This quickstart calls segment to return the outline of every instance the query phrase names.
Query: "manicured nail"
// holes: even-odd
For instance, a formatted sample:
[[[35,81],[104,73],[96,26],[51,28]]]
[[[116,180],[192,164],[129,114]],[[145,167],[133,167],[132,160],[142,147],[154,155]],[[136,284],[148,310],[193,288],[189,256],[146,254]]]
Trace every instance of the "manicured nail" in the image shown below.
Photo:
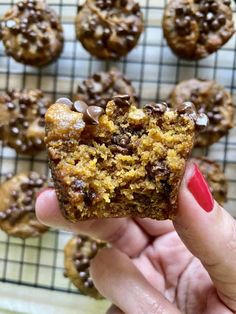
[[[195,199],[198,203],[206,212],[210,212],[213,210],[214,204],[214,200],[211,193],[208,185],[205,179],[196,164],[194,164],[194,169],[193,174],[191,178],[188,183],[188,188],[190,192],[191,192]]]

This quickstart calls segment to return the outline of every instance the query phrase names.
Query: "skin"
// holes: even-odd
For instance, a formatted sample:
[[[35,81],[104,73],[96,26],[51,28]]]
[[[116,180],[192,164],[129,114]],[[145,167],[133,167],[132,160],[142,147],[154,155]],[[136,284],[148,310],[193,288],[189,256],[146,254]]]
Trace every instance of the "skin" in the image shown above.
[[[37,215],[40,221],[50,226],[70,231],[83,233],[102,239],[111,243],[113,247],[101,250],[91,263],[91,275],[99,292],[111,301],[114,305],[108,310],[107,314],[119,314],[123,313],[132,314],[175,314],[179,313],[194,314],[225,314],[236,313],[236,224],[234,219],[221,207],[215,202],[212,212],[206,212],[197,202],[188,188],[188,183],[194,175],[194,165],[188,165],[179,193],[179,207],[177,215],[174,221],[155,221],[148,219],[111,219],[81,222],[74,224],[67,222],[61,215],[54,190],[47,190],[41,193],[37,199],[36,208]]]

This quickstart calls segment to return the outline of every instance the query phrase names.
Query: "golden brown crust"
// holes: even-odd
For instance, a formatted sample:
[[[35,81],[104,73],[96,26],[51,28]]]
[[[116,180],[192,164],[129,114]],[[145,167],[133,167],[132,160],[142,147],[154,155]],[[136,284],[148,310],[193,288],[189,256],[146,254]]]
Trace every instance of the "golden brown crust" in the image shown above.
[[[163,25],[164,35],[170,47],[174,53],[181,57],[192,60],[197,60],[203,58],[216,51],[230,39],[234,33],[234,27],[232,10],[230,6],[231,1],[225,0],[214,0],[210,2],[206,0],[170,0],[165,9],[163,20]]]
[[[80,7],[76,19],[76,31],[78,40],[80,40],[85,49],[89,51],[93,55],[101,59],[117,59],[128,54],[129,51],[133,49],[136,45],[143,30],[143,19],[138,2],[134,0],[127,0],[121,1],[116,0],[108,2],[104,0],[87,0],[84,5]]]
[[[48,150],[51,170],[62,212],[66,218],[72,221],[112,217],[148,217],[156,219],[164,219],[171,218],[175,212],[176,206],[178,189],[185,167],[185,163],[192,148],[195,136],[195,122],[196,114],[192,106],[187,104],[174,111],[170,109],[164,104],[148,104],[145,109],[139,109],[131,103],[128,96],[118,96],[108,103],[104,114],[100,116],[98,125],[91,118],[91,123],[84,122],[85,114],[79,112],[75,112],[75,108],[59,103],[52,105],[46,113],[46,143]]]
[[[30,237],[36,237],[46,232],[48,228],[40,223],[37,219],[35,213],[35,208],[36,192],[47,186],[47,181],[46,177],[42,176],[35,172],[30,172],[28,173],[21,173],[17,175],[8,177],[8,180],[0,185],[0,197],[1,201],[0,206],[0,228],[8,234],[17,237],[24,239]]]
[[[11,8],[4,16],[1,22],[1,37],[5,46],[7,54],[11,56],[17,61],[28,65],[37,66],[43,66],[53,61],[58,58],[63,48],[63,30],[59,19],[54,10],[49,7],[44,0],[39,1],[23,0],[25,1],[20,1]]]

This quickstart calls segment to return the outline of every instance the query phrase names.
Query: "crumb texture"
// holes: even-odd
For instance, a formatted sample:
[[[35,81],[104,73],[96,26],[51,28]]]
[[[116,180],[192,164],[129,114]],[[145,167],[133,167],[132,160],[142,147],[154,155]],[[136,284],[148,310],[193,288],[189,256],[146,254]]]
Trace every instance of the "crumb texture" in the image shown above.
[[[140,110],[127,99],[117,97],[108,103],[104,114],[99,117],[99,124],[91,124],[83,122],[83,114],[72,110],[67,105],[58,103],[51,106],[46,115],[46,127],[47,133],[46,140],[52,173],[62,210],[67,219],[73,221],[97,218],[134,216],[139,217],[148,217],[158,219],[165,219],[171,217],[176,209],[177,195],[178,188],[185,168],[185,164],[193,145],[195,134],[195,124],[190,115],[182,114],[176,110],[168,109],[165,104],[151,104]]]

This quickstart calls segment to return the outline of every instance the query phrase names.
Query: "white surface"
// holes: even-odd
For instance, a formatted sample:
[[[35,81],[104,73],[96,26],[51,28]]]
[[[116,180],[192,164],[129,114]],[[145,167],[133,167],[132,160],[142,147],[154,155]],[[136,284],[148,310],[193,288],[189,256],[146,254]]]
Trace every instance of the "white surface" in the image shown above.
[[[78,295],[49,291],[42,289],[31,288],[19,286],[0,283],[0,314],[10,313],[31,314],[101,314],[105,314],[110,304],[106,301],[96,301],[90,298]]]

